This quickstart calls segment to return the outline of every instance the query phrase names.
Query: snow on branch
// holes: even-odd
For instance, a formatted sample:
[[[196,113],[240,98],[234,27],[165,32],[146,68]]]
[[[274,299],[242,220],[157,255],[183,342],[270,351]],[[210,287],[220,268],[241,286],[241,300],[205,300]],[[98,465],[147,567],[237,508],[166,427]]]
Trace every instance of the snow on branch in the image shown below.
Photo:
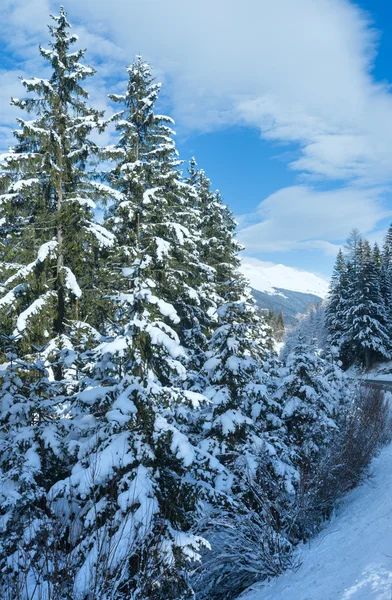
[[[24,311],[18,316],[16,326],[13,335],[16,336],[21,333],[26,329],[28,322],[30,318],[38,313],[45,306],[48,301],[56,295],[54,291],[49,291],[36,300]]]
[[[155,193],[161,189],[159,187],[155,187],[147,190],[143,193],[143,204],[150,204],[152,199],[153,200],[161,200],[155,196]]]
[[[69,203],[73,202],[77,202],[79,205],[83,206],[87,206],[92,209],[94,210],[96,208],[96,204],[93,200],[89,198],[77,197],[71,197],[64,200]]]
[[[176,223],[170,222],[172,223],[168,223],[168,226],[174,230],[178,241],[180,245],[183,245],[184,243],[185,238],[191,238],[190,233],[188,228],[178,223]]]
[[[8,292],[5,296],[0,299],[0,307],[9,306],[10,306],[14,303],[17,298],[18,294],[22,292],[25,288],[25,284],[20,284]]]
[[[92,181],[88,183],[98,191],[102,192],[105,195],[110,197],[114,197],[116,199],[120,201],[126,199],[125,195],[117,190],[114,189],[109,186],[99,182]]]
[[[174,425],[168,423],[168,422],[163,416],[157,416],[154,427],[156,432],[161,433],[171,432],[171,450],[176,457],[183,462],[185,467],[189,467],[194,461],[196,453],[195,454],[195,449],[184,434],[179,431]]]
[[[20,192],[24,188],[28,188],[34,185],[39,183],[39,179],[37,178],[31,178],[29,179],[16,181],[10,185],[10,191],[11,193],[15,193]]]
[[[71,269],[65,266],[61,268],[66,272],[65,283],[66,287],[78,298],[82,297],[82,293],[81,289],[78,284],[75,276]]]
[[[101,247],[112,247],[114,244],[116,239],[115,235],[102,226],[96,223],[91,222],[87,228],[87,230],[91,232],[96,238],[98,242]]]
[[[54,250],[57,246],[57,242],[54,240],[45,243],[39,248],[36,260],[20,269],[5,282],[4,286],[8,285],[21,277],[25,277],[31,273],[38,264],[44,262],[48,256],[52,254]]]

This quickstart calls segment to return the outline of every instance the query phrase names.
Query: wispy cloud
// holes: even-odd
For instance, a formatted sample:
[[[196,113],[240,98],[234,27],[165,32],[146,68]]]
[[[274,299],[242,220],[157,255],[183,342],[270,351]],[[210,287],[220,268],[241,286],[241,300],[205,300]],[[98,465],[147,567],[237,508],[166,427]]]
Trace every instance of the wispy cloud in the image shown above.
[[[102,0],[84,0],[83,9],[90,23],[105,24],[106,33],[131,57],[139,50],[148,56],[166,77],[177,117],[183,126],[199,130],[211,129],[234,123],[243,123],[260,128],[262,135],[272,140],[298,143],[298,157],[290,165],[296,170],[336,179],[391,180],[392,164],[389,158],[389,148],[392,135],[392,98],[387,87],[373,81],[370,71],[376,50],[377,35],[371,27],[368,16],[353,4],[345,0],[274,0],[246,0],[240,3],[236,0],[199,0],[192,8],[181,0],[160,1],[116,0],[115,5]],[[69,4],[76,15],[81,12],[77,0],[70,0]]]
[[[310,187],[302,185],[283,188],[265,199],[257,208],[255,212],[244,216],[240,220],[239,238],[249,252],[277,252],[295,250],[318,249],[329,255],[334,255],[338,249],[340,241],[346,237],[349,230],[355,227],[366,233],[372,231],[380,220],[392,215],[392,208],[387,207],[384,200],[386,188],[361,189],[354,186],[327,191],[317,191]]]
[[[68,0],[67,8],[83,45],[89,47],[88,60],[99,67],[100,74],[91,85],[91,98],[103,108],[109,107],[102,93],[108,80],[115,87],[124,76],[124,67],[139,52],[153,63],[160,78],[164,79],[172,110],[180,128],[189,132],[214,130],[238,123],[258,128],[263,137],[276,143],[290,143],[288,165],[307,185],[283,189],[265,200],[251,218],[259,221],[242,227],[241,238],[255,252],[265,249],[319,248],[328,254],[335,251],[335,240],[345,236],[350,227],[357,226],[368,231],[377,230],[377,223],[389,213],[382,201],[392,177],[390,154],[392,138],[392,95],[387,84],[374,81],[371,71],[377,48],[377,33],[373,30],[369,16],[348,0],[242,0],[200,0],[192,4],[179,0],[82,0]],[[0,7],[0,33],[14,60],[14,73],[0,73],[4,86],[0,86],[0,135],[7,138],[6,123],[11,114],[8,105],[10,92],[15,93],[12,77],[21,71],[30,74],[37,63],[36,44],[47,37],[45,30],[49,12],[59,10],[50,0],[3,0]],[[338,182],[342,189],[332,192],[319,192],[320,181]],[[291,216],[287,221],[283,210]],[[333,209],[336,217],[329,218]]]

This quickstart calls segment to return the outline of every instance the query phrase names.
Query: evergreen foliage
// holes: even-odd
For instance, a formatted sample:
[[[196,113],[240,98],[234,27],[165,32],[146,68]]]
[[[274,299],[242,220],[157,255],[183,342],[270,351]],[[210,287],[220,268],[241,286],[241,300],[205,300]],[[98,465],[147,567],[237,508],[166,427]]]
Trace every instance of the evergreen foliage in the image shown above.
[[[167,117],[155,116],[153,111],[159,88],[152,80],[149,66],[139,58],[128,70],[129,82],[125,96],[112,97],[124,107],[115,117],[120,142],[108,154],[115,164],[108,177],[116,192],[116,198],[107,215],[107,225],[116,237],[113,255],[112,291],[110,295],[114,314],[104,342],[89,355],[94,370],[82,383],[84,390],[75,396],[74,439],[78,438],[78,459],[69,477],[53,486],[51,494],[56,506],[66,501],[72,509],[67,518],[78,524],[82,541],[75,544],[76,572],[74,592],[84,597],[91,588],[99,598],[116,588],[117,598],[188,598],[191,592],[186,575],[186,565],[197,558],[200,547],[208,542],[192,533],[199,511],[199,504],[208,484],[211,496],[215,495],[215,478],[225,479],[224,469],[215,458],[189,440],[200,410],[207,401],[202,394],[186,390],[187,368],[192,363],[193,347],[185,348],[182,343],[200,334],[199,316],[203,302],[196,287],[205,269],[198,261],[198,234],[194,226],[195,215],[189,203],[193,191],[181,180],[177,155]],[[106,567],[95,568],[97,555],[107,557]],[[99,530],[96,519],[84,517],[99,511]],[[83,421],[89,424],[80,428]]]
[[[368,241],[363,239],[355,229],[350,236],[346,248],[346,255],[341,250],[338,254],[332,279],[329,299],[326,308],[326,317],[325,322],[328,332],[328,344],[336,348],[345,368],[356,363],[368,369],[376,362],[387,360],[391,357],[391,340],[390,300],[391,278],[389,259],[389,231],[382,253],[376,244],[372,249]]]
[[[49,78],[22,79],[27,97],[11,101],[30,116],[19,119],[15,146],[0,158],[0,597],[8,600],[182,600],[198,598],[232,598],[257,579],[275,575],[290,564],[292,548],[310,530],[297,522],[304,478],[310,491],[314,474],[330,441],[346,434],[340,417],[351,388],[340,367],[338,355],[346,366],[359,359],[367,366],[390,355],[392,233],[390,229],[383,250],[372,248],[354,231],[346,255],[339,253],[326,316],[331,351],[323,359],[312,340],[315,333],[321,345],[323,308],[314,308],[288,341],[285,365],[274,354],[274,342],[283,340],[283,315],[265,315],[256,310],[248,285],[239,272],[241,246],[235,238],[236,221],[193,158],[185,175],[173,140],[172,119],[157,113],[160,87],[141,56],[127,69],[128,83],[124,94],[109,94],[119,110],[108,120],[90,105],[83,83],[95,70],[81,63],[85,51],[73,48],[78,38],[71,33],[64,8],[52,18],[50,46],[39,51],[51,71]],[[102,132],[110,121],[114,126],[114,144],[101,149],[91,140],[92,131]],[[103,224],[97,221],[96,207],[107,206]],[[312,508],[319,523],[321,510]]]
[[[86,171],[90,157],[97,150],[88,137],[92,130],[102,127],[100,113],[88,105],[86,92],[81,85],[84,80],[94,74],[94,70],[81,64],[84,50],[71,51],[78,37],[69,33],[69,26],[63,8],[58,17],[52,17],[55,24],[49,27],[52,38],[48,49],[40,47],[41,56],[50,64],[53,73],[49,79],[36,78],[22,79],[22,83],[29,95],[25,98],[12,100],[12,104],[34,116],[32,120],[18,119],[20,129],[14,132],[18,143],[11,151],[2,156],[3,174],[2,179],[1,214],[2,222],[0,318],[4,333],[17,335],[22,352],[30,352],[32,344],[39,346],[47,344],[54,338],[69,333],[71,323],[85,320],[87,313],[94,326],[100,321],[98,307],[101,295],[95,287],[95,273],[100,247],[113,244],[113,237],[94,221],[93,211],[96,199],[103,198],[99,182],[95,182]]]
[[[315,346],[308,345],[300,336],[298,342],[286,362],[287,373],[282,380],[277,392],[277,397],[284,405],[282,416],[285,422],[291,446],[296,454],[295,462],[297,467],[306,472],[323,446],[327,445],[330,430],[337,428],[334,419],[335,408],[331,387],[325,375],[323,360],[318,356]]]

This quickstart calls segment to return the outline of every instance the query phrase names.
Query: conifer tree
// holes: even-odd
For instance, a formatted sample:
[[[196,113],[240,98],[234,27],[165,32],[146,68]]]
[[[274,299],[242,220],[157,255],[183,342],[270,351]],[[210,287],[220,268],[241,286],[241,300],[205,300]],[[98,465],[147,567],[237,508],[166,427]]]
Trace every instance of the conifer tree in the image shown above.
[[[209,182],[201,171],[200,178],[205,192],[204,225],[203,233],[208,263],[214,270],[217,326],[211,337],[208,348],[208,358],[201,371],[203,393],[211,400],[211,406],[206,409],[203,447],[216,456],[232,471],[234,478],[234,492],[246,496],[245,478],[251,473],[254,477],[257,467],[257,458],[271,432],[280,428],[279,407],[269,394],[272,387],[269,360],[272,354],[272,341],[271,330],[261,319],[255,308],[246,282],[238,270],[240,246],[235,238],[236,223],[227,207],[223,204],[219,195],[209,193]]]
[[[276,325],[276,338],[278,342],[282,342],[284,338],[285,332],[285,328],[284,317],[282,312],[281,311],[278,315]]]
[[[368,241],[362,239],[356,230],[351,233],[346,246],[346,257],[340,250],[338,255],[332,279],[329,299],[326,309],[326,323],[329,345],[338,349],[338,353],[345,367],[357,362],[369,368],[374,361],[386,359],[390,356],[390,321],[387,308],[389,279],[388,274],[388,243],[381,254],[377,243],[372,249]]]
[[[315,460],[321,448],[328,443],[330,432],[336,428],[335,418],[335,402],[330,385],[325,375],[325,364],[316,351],[315,347],[306,343],[304,339],[300,337],[295,347],[286,362],[287,374],[282,380],[277,392],[277,398],[283,405],[283,417],[288,435],[288,441],[296,456],[293,463],[306,474]]]
[[[348,290],[347,271],[347,265],[342,250],[340,249],[337,256],[331,280],[329,295],[325,313],[325,322],[328,332],[328,342],[330,346],[338,349],[339,353],[344,354],[343,343],[344,335],[346,328],[345,316],[344,311],[346,298]]]
[[[202,598],[224,598],[234,589],[240,590],[244,578],[250,582],[249,574],[241,561],[237,532],[253,531],[257,541],[247,541],[241,550],[254,556],[260,551],[263,559],[273,564],[279,554],[280,561],[290,545],[284,537],[272,506],[283,508],[293,490],[292,482],[296,474],[290,462],[290,453],[285,443],[280,403],[273,398],[277,363],[272,351],[271,328],[263,321],[254,305],[246,282],[239,272],[239,252],[241,248],[235,238],[236,224],[231,213],[223,203],[219,194],[211,192],[209,181],[202,170],[199,176],[199,205],[202,218],[202,255],[213,270],[213,295],[216,306],[212,323],[213,329],[206,355],[207,359],[201,370],[197,388],[211,401],[203,411],[204,421],[199,444],[202,449],[216,457],[230,471],[233,481],[230,491],[231,503],[213,502],[208,514],[208,523],[201,519],[200,526],[212,545],[195,592]]]
[[[63,7],[58,17],[52,17],[55,24],[49,27],[52,38],[48,50],[40,46],[40,54],[50,65],[52,73],[49,79],[38,78],[22,79],[22,83],[29,95],[25,98],[11,100],[14,105],[34,116],[32,120],[18,119],[20,129],[15,132],[18,143],[10,152],[2,156],[3,169],[1,205],[2,229],[0,319],[5,332],[18,334],[20,349],[24,352],[31,352],[31,345],[42,346],[57,337],[57,345],[69,328],[69,323],[82,320],[96,311],[101,295],[95,287],[94,275],[100,247],[113,244],[113,236],[93,220],[94,200],[103,196],[106,192],[102,185],[86,176],[86,168],[95,145],[88,139],[92,129],[101,127],[101,114],[87,104],[87,93],[81,86],[83,80],[94,74],[94,70],[81,64],[84,50],[71,51],[77,37],[71,34]],[[93,320],[100,321],[96,313]]]
[[[47,491],[52,483],[54,475],[61,476],[65,468],[62,440],[66,431],[66,419],[59,419],[66,416],[61,395],[55,382],[49,380],[47,371],[42,360],[37,360],[32,364],[18,359],[13,350],[14,343],[11,338],[6,358],[9,362],[3,376],[0,391],[0,567],[1,571],[0,586],[1,598],[29,598],[34,589],[37,595],[52,594],[64,587],[64,581],[68,576],[65,569],[66,562],[56,535],[56,529],[61,526],[47,503]]]
[[[117,197],[107,216],[107,223],[117,238],[111,298],[114,306],[113,326],[106,339],[91,355],[92,372],[83,383],[85,389],[76,395],[74,427],[79,430],[78,459],[70,476],[52,488],[53,506],[62,506],[65,499],[72,508],[68,518],[79,525],[82,541],[77,540],[73,552],[77,559],[75,591],[81,595],[92,589],[94,597],[105,597],[109,589],[116,590],[116,598],[186,599],[191,593],[187,577],[187,565],[198,557],[198,551],[205,541],[191,532],[198,515],[200,499],[207,489],[212,496],[224,486],[225,470],[213,456],[193,443],[192,435],[206,398],[199,393],[186,390],[188,358],[184,332],[198,325],[198,308],[201,304],[198,282],[203,268],[199,264],[188,185],[181,180],[177,155],[168,118],[153,113],[159,86],[153,82],[149,66],[139,58],[128,70],[129,80],[126,94],[111,97],[123,108],[117,117],[118,146],[109,153],[115,164],[109,176]]]
[[[392,327],[392,226],[390,226],[387,232],[384,243],[382,252],[382,256],[380,274],[380,290],[384,301],[389,323]]]
[[[381,269],[382,263],[382,254],[379,247],[377,243],[375,243],[372,249],[372,260],[375,267],[376,271]]]
[[[148,281],[148,269],[159,272],[158,283],[164,297],[174,305],[181,319],[181,327],[177,329],[182,342],[189,350],[189,360],[196,359],[206,342],[206,312],[211,303],[204,283],[210,269],[202,261],[198,247],[200,239],[199,215],[195,199],[196,193],[193,187],[181,179],[179,168],[181,164],[173,139],[172,118],[154,113],[161,85],[154,82],[149,65],[139,57],[128,70],[129,80],[126,94],[109,96],[123,109],[115,116],[117,130],[121,138],[115,149],[110,150],[109,155],[116,160],[116,165],[109,175],[109,179],[118,196],[108,212],[106,224],[117,237],[114,266],[119,274],[123,268],[133,268],[135,277],[145,254],[155,255],[154,261],[143,267],[146,276],[144,286]],[[120,276],[114,285],[120,290],[129,287],[124,278]]]
[[[59,558],[67,543],[67,525],[56,535],[58,520],[48,497],[49,489],[69,472],[71,459],[67,453],[65,439],[73,421],[69,411],[69,398],[77,384],[75,343],[87,314],[91,324],[99,324],[101,295],[97,288],[96,272],[100,247],[113,244],[113,235],[94,222],[93,208],[96,200],[109,193],[107,188],[87,174],[90,157],[96,150],[88,136],[95,127],[101,128],[101,114],[89,106],[82,82],[95,72],[81,63],[84,51],[71,49],[78,37],[71,34],[65,11],[61,8],[59,16],[52,16],[50,49],[40,48],[40,54],[49,63],[52,72],[49,78],[21,79],[28,97],[12,100],[13,104],[33,116],[32,120],[18,118],[20,128],[15,133],[17,145],[1,158],[2,168],[0,275],[1,279],[0,318],[3,334],[1,341],[1,487],[10,494],[1,501],[2,530],[4,535],[1,540],[3,566],[8,570],[8,584],[16,597],[54,597],[57,584],[65,592],[65,557]],[[15,594],[22,578],[26,588],[21,596]]]
[[[357,269],[353,265],[349,265],[349,274],[346,307],[344,314],[346,325],[345,342],[351,350],[353,360],[358,361],[368,369],[377,360],[390,359],[390,349],[388,322],[384,302],[380,290],[379,270],[373,259],[372,249],[366,240],[361,242]]]

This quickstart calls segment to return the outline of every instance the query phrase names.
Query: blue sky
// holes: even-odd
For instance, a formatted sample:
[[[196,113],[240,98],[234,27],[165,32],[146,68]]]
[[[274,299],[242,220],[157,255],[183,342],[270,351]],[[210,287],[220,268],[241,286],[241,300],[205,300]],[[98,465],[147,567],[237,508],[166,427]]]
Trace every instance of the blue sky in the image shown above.
[[[88,49],[87,61],[99,70],[90,87],[92,102],[111,111],[104,92],[121,90],[124,83],[124,67],[139,52],[154,65],[157,77],[164,85],[160,109],[175,117],[178,147],[183,158],[195,157],[239,219],[239,236],[249,255],[275,263],[280,262],[326,275],[331,271],[336,251],[352,227],[359,227],[370,239],[380,241],[392,217],[392,90],[392,5],[385,0],[365,0],[355,3],[344,0],[242,0],[198,0],[197,4],[180,0],[70,0],[64,5],[80,39],[80,44]],[[0,145],[7,147],[17,111],[9,106],[9,96],[22,94],[18,75],[37,76],[43,72],[36,44],[46,44],[48,13],[58,11],[58,5],[48,0],[2,0],[0,7]]]

